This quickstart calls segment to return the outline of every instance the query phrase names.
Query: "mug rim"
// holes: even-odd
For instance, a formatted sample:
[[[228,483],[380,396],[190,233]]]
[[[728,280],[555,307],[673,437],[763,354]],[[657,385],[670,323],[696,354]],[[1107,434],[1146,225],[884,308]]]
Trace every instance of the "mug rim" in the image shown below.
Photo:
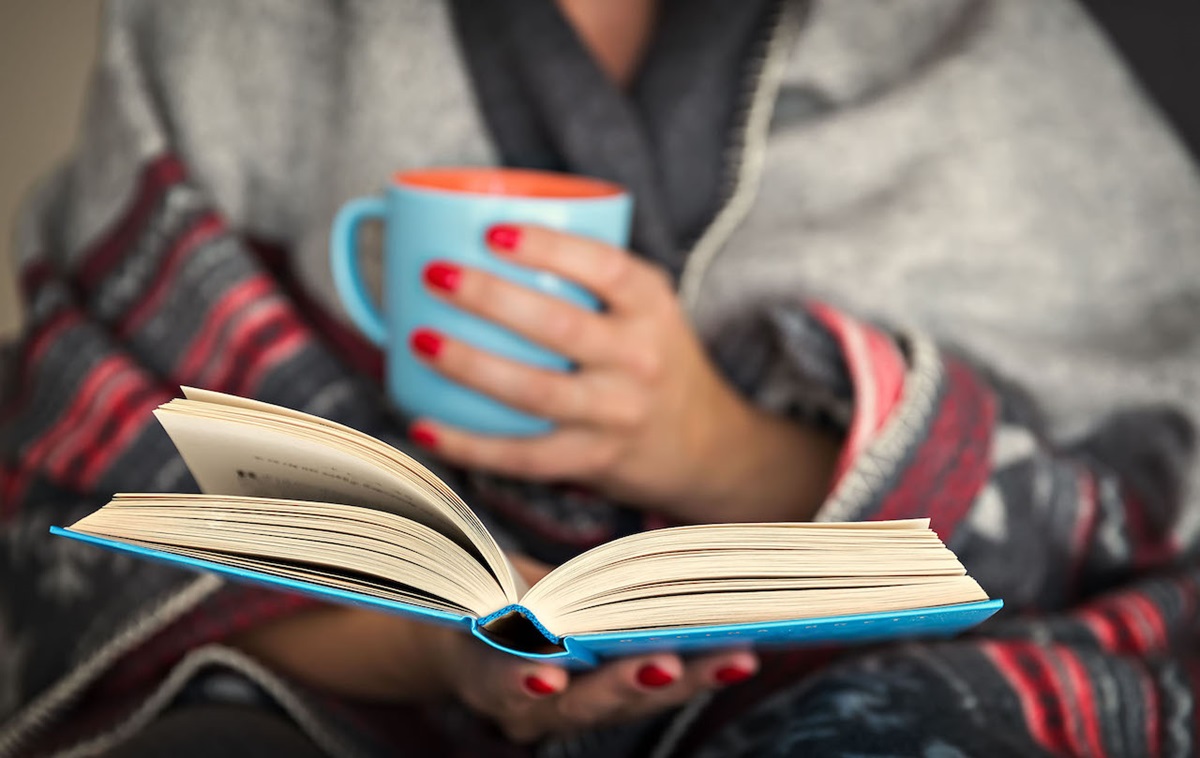
[[[615,198],[626,195],[625,190],[618,184],[590,177],[550,171],[501,167],[436,167],[396,171],[392,178],[392,185],[397,188],[454,195],[566,200],[594,200]]]

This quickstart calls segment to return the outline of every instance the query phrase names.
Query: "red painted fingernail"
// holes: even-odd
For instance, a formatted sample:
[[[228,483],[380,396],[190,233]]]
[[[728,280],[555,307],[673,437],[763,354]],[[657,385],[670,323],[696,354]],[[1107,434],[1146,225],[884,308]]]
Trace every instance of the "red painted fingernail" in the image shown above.
[[[538,696],[544,696],[552,694],[556,691],[554,687],[540,678],[534,675],[529,675],[524,680],[524,687],[531,693]]]
[[[723,684],[732,684],[743,681],[751,677],[753,672],[739,667],[731,666],[727,666],[717,670],[715,674],[717,681]]]
[[[415,425],[409,429],[409,438],[416,444],[424,448],[431,449],[437,447],[437,436],[433,430],[423,425]]]
[[[424,270],[423,277],[426,283],[433,288],[447,292],[452,292],[456,291],[461,281],[462,271],[458,266],[441,262],[430,263]]]
[[[514,226],[506,224],[499,224],[491,227],[487,232],[486,239],[488,244],[500,252],[510,252],[516,249],[520,241],[521,235],[520,229]]]
[[[671,674],[655,664],[647,664],[638,670],[637,675],[638,682],[644,686],[656,688],[665,686],[670,684],[675,680]]]
[[[412,349],[417,353],[430,358],[436,358],[443,347],[444,341],[442,337],[437,333],[431,330],[425,329],[418,329],[411,334],[410,341]]]

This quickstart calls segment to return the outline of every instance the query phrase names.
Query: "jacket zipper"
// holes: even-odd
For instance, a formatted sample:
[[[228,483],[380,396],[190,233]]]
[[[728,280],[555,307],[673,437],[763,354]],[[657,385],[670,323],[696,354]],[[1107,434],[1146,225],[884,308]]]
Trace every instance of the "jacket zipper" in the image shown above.
[[[747,103],[736,138],[729,151],[729,163],[733,177],[727,197],[688,255],[679,282],[679,296],[685,308],[694,319],[700,291],[705,275],[730,237],[749,212],[757,195],[765,158],[767,138],[775,101],[782,80],[788,54],[812,2],[785,1],[770,29],[767,46],[759,65],[753,66],[747,79]]]

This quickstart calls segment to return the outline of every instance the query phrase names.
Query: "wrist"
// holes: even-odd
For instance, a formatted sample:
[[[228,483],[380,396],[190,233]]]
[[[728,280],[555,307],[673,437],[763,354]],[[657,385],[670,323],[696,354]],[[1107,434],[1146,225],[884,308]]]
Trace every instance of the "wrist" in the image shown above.
[[[734,396],[736,407],[724,416],[720,426],[707,435],[704,448],[697,457],[698,470],[685,500],[679,507],[687,511],[686,520],[703,522],[806,521],[812,518],[829,492],[834,468],[842,442],[831,433],[765,412]]]
[[[325,606],[248,631],[228,642],[275,669],[318,688],[351,698],[387,702],[412,702],[432,699],[445,694],[439,643],[428,635],[433,626],[406,618],[355,608]]]
[[[460,696],[462,678],[458,666],[463,657],[458,645],[470,638],[460,630],[435,624],[420,623],[413,629],[414,642],[411,646],[410,658],[420,659],[412,664],[422,672],[425,693],[428,699],[443,699]]]

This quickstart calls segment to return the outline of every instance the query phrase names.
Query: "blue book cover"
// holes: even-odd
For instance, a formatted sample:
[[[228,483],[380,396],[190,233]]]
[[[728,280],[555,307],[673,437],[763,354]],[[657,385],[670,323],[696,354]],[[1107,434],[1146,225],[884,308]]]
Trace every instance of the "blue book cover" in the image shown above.
[[[739,624],[587,634],[558,637],[541,625],[533,614],[519,605],[507,606],[484,618],[457,615],[318,584],[235,567],[57,527],[50,528],[53,534],[193,570],[214,572],[232,580],[255,583],[324,600],[420,618],[430,622],[456,626],[500,650],[532,660],[552,660],[573,668],[586,668],[606,659],[657,651],[671,651],[685,654],[738,646],[783,647],[860,644],[914,637],[952,637],[986,620],[1003,606],[999,599],[909,610]],[[543,636],[544,644],[515,648],[485,628],[501,617],[523,616]]]

